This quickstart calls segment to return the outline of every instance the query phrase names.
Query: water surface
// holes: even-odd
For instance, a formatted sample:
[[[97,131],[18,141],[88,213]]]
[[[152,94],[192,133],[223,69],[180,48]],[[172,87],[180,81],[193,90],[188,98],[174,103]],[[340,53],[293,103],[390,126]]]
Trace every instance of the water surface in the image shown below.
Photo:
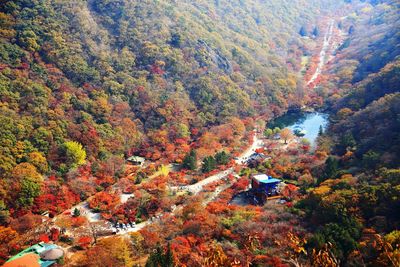
[[[307,131],[304,137],[305,138],[310,141],[312,147],[315,148],[315,142],[319,132],[320,125],[325,132],[328,122],[328,115],[324,113],[317,112],[307,113],[298,112],[296,113],[288,113],[276,119],[267,125],[271,128],[277,127],[281,128],[288,128],[293,131],[296,129],[303,130]]]

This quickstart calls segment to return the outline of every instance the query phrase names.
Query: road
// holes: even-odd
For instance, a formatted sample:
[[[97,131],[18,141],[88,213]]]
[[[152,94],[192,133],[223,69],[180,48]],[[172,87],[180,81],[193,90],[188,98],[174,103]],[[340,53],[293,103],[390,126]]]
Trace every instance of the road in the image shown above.
[[[320,53],[318,66],[317,67],[313,75],[307,83],[307,86],[311,84],[319,77],[326,62],[326,54],[330,46],[333,33],[334,24],[334,20],[332,18],[329,24],[329,25],[329,26],[325,34],[324,39],[323,45]]]
[[[185,190],[190,192],[194,195],[200,193],[205,185],[218,181],[232,173],[235,177],[239,176],[234,172],[233,168],[230,168],[208,177],[192,185],[179,187],[180,190]],[[264,144],[262,140],[258,138],[257,134],[254,134],[253,141],[250,147],[236,159],[236,163],[241,164],[258,149],[263,147]],[[136,225],[134,228],[129,228],[125,230],[120,230],[116,235],[121,235],[129,233],[136,232],[140,230],[146,226],[156,221],[158,221],[161,216],[167,213],[162,213],[155,217],[149,220]],[[216,189],[216,190],[209,198],[204,201],[203,205],[205,205],[216,198],[222,191],[229,187],[229,185],[224,185]],[[173,213],[178,210],[182,206],[175,207],[171,207]],[[171,187],[171,189],[178,189],[178,187]]]
[[[190,192],[194,195],[200,193],[203,189],[203,187],[209,184],[220,180],[226,177],[230,174],[232,174],[237,177],[238,177],[233,168],[228,169],[213,175],[206,178],[194,184],[186,186],[176,187],[172,187],[169,189],[180,190],[185,190]],[[88,206],[88,202],[87,202],[90,198],[85,201],[78,204],[71,208],[71,213],[76,208],[81,211],[81,215],[86,217],[88,221],[94,223],[102,220],[100,213],[94,213]],[[251,146],[234,161],[238,164],[241,164],[245,161],[258,149],[263,147],[263,141],[257,137],[257,135],[255,132]],[[156,221],[158,221],[161,216],[167,213],[161,213],[157,216],[152,218],[144,222],[136,224],[134,227],[130,227],[125,229],[118,229],[117,235],[122,235],[127,234],[132,232],[136,232],[142,229],[146,226]],[[206,199],[204,203],[205,205],[209,202],[216,198],[219,194],[221,192],[229,186],[225,185],[213,192],[210,198]],[[132,196],[132,194],[121,194],[121,203],[126,202],[128,198]],[[172,206],[171,209],[173,213],[181,207]],[[53,218],[54,222],[59,215]],[[109,229],[114,229],[111,225]]]
[[[225,170],[213,175],[206,178],[194,184],[186,186],[176,187],[171,187],[171,189],[173,189],[178,190],[176,189],[185,190],[190,192],[193,194],[197,194],[202,191],[202,190],[204,186],[214,182],[218,181],[227,176],[230,174],[234,174],[234,169],[232,168],[228,168],[230,169]],[[243,162],[247,160],[256,150],[263,147],[263,141],[258,138],[256,133],[255,135],[254,133],[253,141],[250,147],[234,161],[238,164],[243,164]]]
[[[236,163],[239,164],[243,164],[243,162],[247,160],[256,150],[262,148],[264,144],[262,140],[258,138],[257,134],[255,132],[253,139],[252,145],[242,154],[236,159]]]

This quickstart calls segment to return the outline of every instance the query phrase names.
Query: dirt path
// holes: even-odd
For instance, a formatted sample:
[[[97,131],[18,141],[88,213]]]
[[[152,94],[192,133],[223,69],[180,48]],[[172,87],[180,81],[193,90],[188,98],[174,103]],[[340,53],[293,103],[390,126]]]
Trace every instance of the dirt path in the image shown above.
[[[239,176],[234,172],[233,168],[230,168],[208,177],[192,185],[179,187],[180,190],[186,190],[190,192],[194,195],[200,193],[203,189],[204,186],[209,184],[220,180],[231,174],[237,178]],[[237,163],[240,164],[244,161],[259,148],[263,147],[264,143],[260,138],[255,134],[253,138],[253,142],[249,148],[240,156],[236,160]],[[122,235],[138,231],[142,229],[146,226],[153,223],[158,221],[160,217],[170,212],[164,212],[166,213],[161,213],[157,216],[150,219],[137,225],[133,228],[129,228],[125,230],[120,230],[116,235]],[[203,203],[203,205],[207,205],[211,201],[215,199],[220,193],[232,185],[225,184],[217,188]],[[175,206],[171,207],[172,214],[178,210],[183,207],[182,205],[180,206]],[[169,189],[178,189],[178,187],[172,187]]]
[[[226,177],[231,174],[238,177],[233,168],[228,169],[213,175],[206,178],[192,185],[185,186],[179,187],[172,187],[169,189],[176,190],[185,190],[190,192],[194,195],[200,193],[203,189],[203,187],[209,184],[220,180]],[[178,210],[184,206],[171,206],[171,212],[160,213],[146,221],[137,224],[133,227],[122,229],[118,229],[117,235],[125,235],[130,233],[139,231],[148,225],[158,221],[165,214],[174,213]],[[98,222],[103,220],[100,215],[100,213],[95,213],[87,206],[90,198],[70,208],[71,212],[76,208],[81,211],[81,215],[86,217],[89,222],[93,223]],[[249,156],[255,152],[259,148],[263,147],[264,142],[255,134],[251,146],[234,161],[239,164],[247,160]],[[230,186],[226,184],[217,188],[215,192],[211,196],[206,199],[203,204],[205,205],[216,198],[219,194],[221,192]],[[121,203],[125,203],[132,194],[121,194]],[[53,220],[54,222],[61,214],[54,217]],[[110,224],[110,229],[115,230],[115,229]],[[100,238],[106,238],[106,236]]]
[[[310,79],[307,83],[307,85],[309,85],[316,81],[317,78],[319,77],[326,62],[326,55],[331,45],[331,42],[333,34],[334,22],[336,22],[332,19],[331,19],[327,30],[324,37],[324,40],[322,48],[320,52],[318,65],[314,73]],[[315,88],[316,84],[312,87]]]
[[[206,178],[194,184],[186,186],[176,187],[172,187],[169,189],[175,190],[179,189],[182,190],[186,190],[192,193],[193,194],[197,194],[202,191],[203,187],[211,183],[218,181],[227,176],[230,174],[234,174],[234,172],[233,168],[228,168],[230,169],[225,170],[213,175]],[[258,149],[263,147],[263,142],[262,140],[258,138],[257,134],[254,134],[253,141],[250,147],[235,160],[236,164],[241,164],[245,161]]]

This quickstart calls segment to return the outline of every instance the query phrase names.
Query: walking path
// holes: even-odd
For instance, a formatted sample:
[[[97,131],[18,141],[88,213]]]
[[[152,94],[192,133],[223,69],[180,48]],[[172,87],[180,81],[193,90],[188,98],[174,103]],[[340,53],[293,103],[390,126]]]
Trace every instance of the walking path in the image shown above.
[[[234,173],[234,171],[233,167],[230,168],[208,177],[194,184],[186,186],[175,187],[171,187],[172,190],[176,190],[178,189],[182,190],[186,190],[192,193],[193,194],[197,194],[202,190],[204,186],[214,182],[218,181],[227,176]],[[254,134],[253,141],[250,147],[242,154],[240,156],[236,158],[235,162],[238,164],[242,164],[258,149],[263,147],[263,141],[258,138],[256,134]]]
[[[177,187],[172,187],[169,189],[176,190],[185,190],[190,192],[194,195],[200,193],[203,189],[203,187],[209,184],[220,180],[232,174],[236,177],[239,177],[234,171],[233,167],[208,177],[192,185]],[[110,223],[108,229],[117,230],[117,235],[122,235],[138,231],[142,229],[146,226],[155,222],[159,220],[164,214],[176,212],[182,206],[175,206],[175,205],[171,207],[171,212],[160,213],[146,221],[136,224],[132,227],[120,228],[116,229]],[[82,202],[71,208],[71,213],[76,208],[80,210],[82,216],[85,216],[89,222],[94,223],[98,222],[102,220],[100,213],[96,213],[91,210],[88,205],[88,198],[86,201]],[[254,134],[253,141],[250,147],[242,154],[235,160],[237,164],[241,164],[247,160],[256,150],[263,147],[263,141]],[[214,199],[224,190],[230,186],[224,185],[225,186],[218,187],[214,193],[210,197],[205,200],[203,204],[205,205]],[[125,203],[132,194],[121,194],[121,203]],[[57,216],[52,220],[56,220]],[[101,238],[108,237],[105,236]]]
[[[333,33],[334,24],[335,20],[331,19],[329,25],[329,26],[325,34],[324,39],[323,45],[320,54],[319,59],[319,63],[313,75],[307,83],[307,86],[311,84],[319,77],[326,62],[326,54],[331,44],[331,41]],[[315,89],[315,84],[314,87]]]

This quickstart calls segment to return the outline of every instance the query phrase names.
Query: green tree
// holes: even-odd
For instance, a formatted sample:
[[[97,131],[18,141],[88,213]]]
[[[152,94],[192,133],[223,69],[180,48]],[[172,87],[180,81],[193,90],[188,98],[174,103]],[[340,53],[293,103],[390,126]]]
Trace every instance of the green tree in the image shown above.
[[[18,205],[22,207],[28,207],[32,205],[34,200],[34,198],[38,197],[40,195],[41,187],[41,183],[28,179],[23,179],[20,183],[21,189],[17,201]]]
[[[19,44],[24,47],[28,50],[34,52],[40,49],[40,47],[38,43],[37,44],[38,39],[37,35],[31,30],[25,30],[19,35],[18,40]]]
[[[317,37],[320,35],[320,32],[318,27],[316,25],[313,30],[313,33],[312,34]]]
[[[151,253],[147,261],[145,266],[148,267],[171,267],[175,266],[175,264],[173,258],[173,254],[170,248],[170,246],[168,243],[166,251],[164,252],[159,243],[157,246],[155,250]]]
[[[191,150],[185,157],[183,161],[182,166],[183,168],[191,170],[195,170],[197,165],[197,156],[195,151],[193,150]]]
[[[224,151],[222,151],[215,154],[215,160],[218,165],[226,165],[229,161],[230,156]]]
[[[217,164],[216,165],[216,161],[213,156],[209,156],[205,158],[204,158],[202,167],[202,171],[203,173],[207,173],[215,169]]]
[[[333,243],[333,252],[338,258],[343,259],[347,257],[347,255],[357,248],[357,240],[360,236],[360,225],[356,223],[346,225],[335,223],[329,223],[321,228],[309,241],[309,247],[316,247],[320,248],[324,244],[328,242]]]
[[[269,128],[267,128],[264,132],[264,136],[268,138],[270,138],[273,134],[273,130]]]
[[[318,135],[321,136],[324,134],[323,128],[322,125],[320,125]]]
[[[182,36],[178,33],[174,33],[171,36],[171,38],[170,42],[171,46],[172,46],[176,48],[180,48],[180,47],[182,43]]]
[[[309,35],[308,34],[307,30],[306,30],[305,26],[302,26],[299,31],[299,34],[304,37],[305,36]]]
[[[67,158],[67,162],[71,168],[74,168],[85,163],[86,156],[86,152],[81,144],[77,142],[73,141],[66,141],[68,142],[64,143],[65,154]]]
[[[374,169],[377,165],[379,163],[380,155],[379,153],[370,150],[364,154],[363,153],[362,162],[365,167],[365,168]]]
[[[338,165],[339,163],[337,159],[331,156],[330,157],[329,156],[325,162],[325,165],[323,177],[322,178],[324,179],[319,179],[319,183],[326,179],[331,178],[335,178],[336,175],[338,171]]]
[[[43,127],[38,127],[40,128],[35,129],[31,138],[32,144],[35,145],[33,146],[46,154],[48,152],[51,145],[51,142],[53,138],[52,134],[50,131]]]
[[[80,215],[80,210],[77,208],[76,207],[73,211],[73,217],[79,217]]]
[[[282,130],[278,127],[276,127],[273,129],[273,133],[275,134],[279,134],[281,131]]]
[[[356,142],[354,138],[352,133],[351,132],[347,132],[343,137],[341,141],[341,144],[342,146],[347,148],[348,147],[354,147],[356,144]]]
[[[4,202],[4,200],[0,200],[0,225],[3,224],[5,224],[8,220],[10,214],[9,211],[6,206]]]

